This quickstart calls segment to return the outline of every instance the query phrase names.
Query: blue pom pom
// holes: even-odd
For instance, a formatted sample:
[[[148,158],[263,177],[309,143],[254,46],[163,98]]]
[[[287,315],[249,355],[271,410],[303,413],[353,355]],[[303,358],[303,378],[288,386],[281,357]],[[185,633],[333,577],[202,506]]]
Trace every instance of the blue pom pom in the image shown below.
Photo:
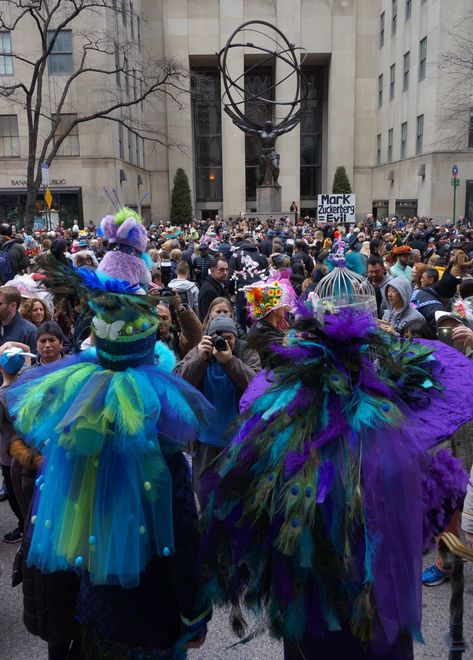
[[[168,557],[170,554],[170,549],[168,547],[164,547],[162,552],[164,557]]]
[[[92,535],[92,536],[89,537],[89,545],[94,546],[96,545],[97,541],[96,542],[96,537]]]
[[[79,567],[79,568],[83,566],[84,562],[84,557],[81,556],[77,556],[74,562],[75,566]]]

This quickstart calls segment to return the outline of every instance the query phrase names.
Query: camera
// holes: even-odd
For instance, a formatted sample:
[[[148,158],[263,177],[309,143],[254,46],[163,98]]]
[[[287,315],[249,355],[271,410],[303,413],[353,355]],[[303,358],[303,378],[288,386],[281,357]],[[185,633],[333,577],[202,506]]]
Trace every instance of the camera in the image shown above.
[[[159,291],[160,297],[174,297],[175,294],[174,294],[173,290],[168,287],[164,287]]]
[[[213,338],[212,342],[214,347],[216,351],[222,352],[227,350],[227,343],[226,339],[222,336],[221,331],[217,331],[217,336]]]

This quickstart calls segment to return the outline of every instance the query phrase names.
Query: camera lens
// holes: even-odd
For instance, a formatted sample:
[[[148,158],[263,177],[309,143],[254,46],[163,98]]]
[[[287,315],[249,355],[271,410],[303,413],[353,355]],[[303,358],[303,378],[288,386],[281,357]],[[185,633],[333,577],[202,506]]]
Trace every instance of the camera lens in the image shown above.
[[[227,350],[227,343],[224,337],[220,335],[217,335],[213,340],[213,345],[217,351],[221,352]]]

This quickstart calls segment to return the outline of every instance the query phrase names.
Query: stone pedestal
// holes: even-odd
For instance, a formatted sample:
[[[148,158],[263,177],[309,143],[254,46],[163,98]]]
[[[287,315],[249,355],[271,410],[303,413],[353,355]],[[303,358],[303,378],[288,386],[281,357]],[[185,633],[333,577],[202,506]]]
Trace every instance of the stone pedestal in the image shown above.
[[[273,185],[262,185],[256,187],[256,207],[258,213],[271,213],[274,215],[281,213],[281,188],[278,188]]]

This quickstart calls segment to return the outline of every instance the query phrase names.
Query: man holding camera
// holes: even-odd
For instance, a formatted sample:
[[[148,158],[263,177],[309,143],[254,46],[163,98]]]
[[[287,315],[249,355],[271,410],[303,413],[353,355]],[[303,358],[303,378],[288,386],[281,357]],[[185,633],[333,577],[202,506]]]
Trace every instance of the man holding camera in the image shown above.
[[[191,350],[177,366],[177,373],[203,393],[216,410],[214,418],[205,438],[206,442],[211,441],[213,447],[196,442],[193,448],[193,476],[194,488],[200,501],[201,499],[201,477],[210,463],[222,450],[231,438],[225,437],[225,431],[238,414],[240,397],[261,368],[259,356],[255,350],[248,348],[246,342],[238,339],[238,332],[235,322],[227,316],[223,315],[213,320],[210,324],[208,332],[196,347]]]

